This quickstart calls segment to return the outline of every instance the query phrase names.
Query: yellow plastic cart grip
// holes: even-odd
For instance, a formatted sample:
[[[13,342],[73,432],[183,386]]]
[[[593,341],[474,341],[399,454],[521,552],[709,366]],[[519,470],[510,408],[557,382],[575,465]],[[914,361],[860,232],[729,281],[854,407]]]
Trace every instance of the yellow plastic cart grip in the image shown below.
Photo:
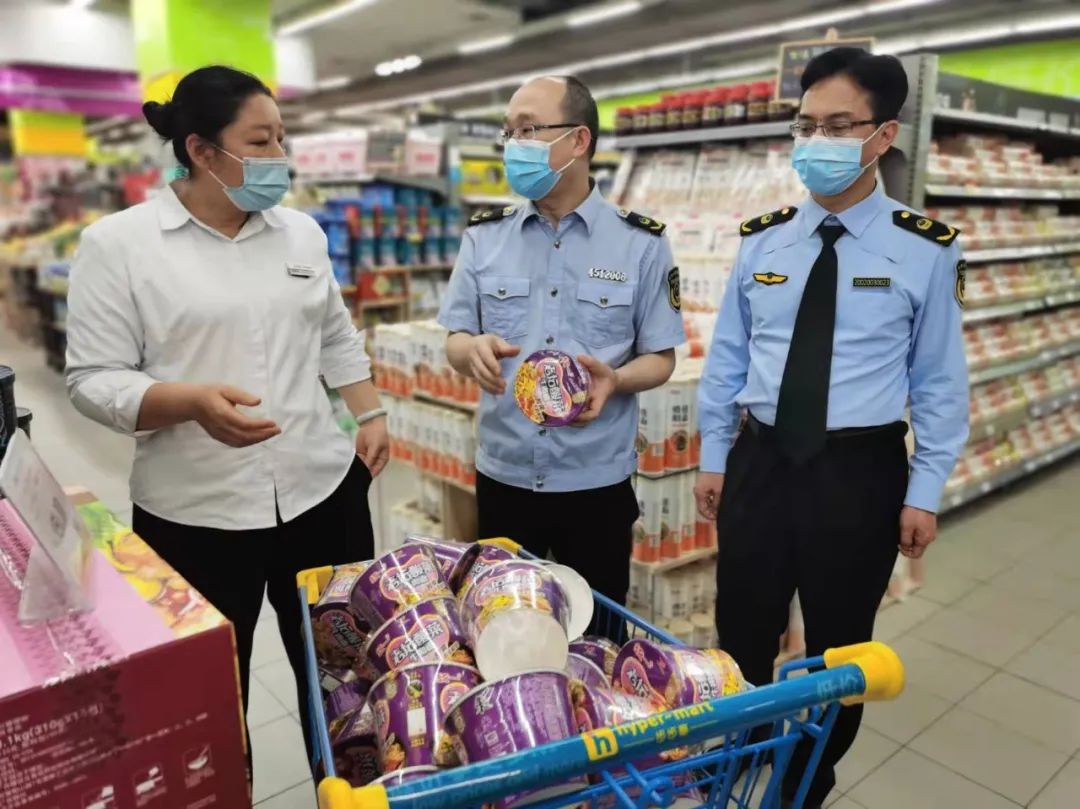
[[[904,666],[898,655],[884,643],[873,641],[826,650],[824,657],[826,668],[832,668],[849,663],[860,667],[865,679],[866,689],[863,695],[846,698],[841,701],[843,705],[852,705],[870,701],[883,701],[895,699],[903,691],[905,684]]]
[[[522,546],[518,543],[511,539],[506,537],[499,537],[497,538],[481,539],[478,543],[485,545],[496,545],[514,554],[519,555]]]
[[[328,566],[299,571],[296,578],[298,589],[304,588],[308,604],[313,605],[317,603],[323,591],[328,585],[333,576],[333,566]]]
[[[353,789],[345,779],[336,778],[327,778],[320,782],[318,789],[319,809],[389,809],[389,804],[385,788],[380,785],[372,785]]]

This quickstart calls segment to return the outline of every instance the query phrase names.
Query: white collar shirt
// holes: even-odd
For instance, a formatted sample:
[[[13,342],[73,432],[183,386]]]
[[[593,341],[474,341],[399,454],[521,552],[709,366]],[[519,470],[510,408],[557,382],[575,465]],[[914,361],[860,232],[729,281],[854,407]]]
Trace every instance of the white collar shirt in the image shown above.
[[[370,361],[332,274],[324,232],[306,213],[279,207],[251,215],[232,240],[195,219],[168,186],[150,201],[99,220],[84,231],[70,274],[66,383],[76,408],[91,419],[137,438],[130,490],[133,502],[152,514],[180,524],[229,530],[263,529],[294,518],[326,499],[341,483],[356,455],[352,443],[338,426],[320,377],[333,389],[370,378]],[[150,432],[136,432],[143,395],[157,381],[231,385],[261,398],[261,406],[241,410],[276,422],[283,432],[265,443],[233,449],[211,438],[196,421]]]

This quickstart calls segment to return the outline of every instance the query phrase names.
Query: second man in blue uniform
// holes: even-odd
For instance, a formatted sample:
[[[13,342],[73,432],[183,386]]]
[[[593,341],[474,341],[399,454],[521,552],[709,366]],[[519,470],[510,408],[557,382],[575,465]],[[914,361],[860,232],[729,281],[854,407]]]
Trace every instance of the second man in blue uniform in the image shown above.
[[[662,224],[639,214],[619,210],[604,200],[589,173],[598,127],[597,107],[588,89],[573,77],[544,77],[525,84],[510,100],[503,134],[507,179],[515,192],[533,202],[478,214],[470,221],[438,320],[451,332],[446,346],[450,362],[459,372],[474,377],[485,391],[478,413],[477,492],[480,536],[510,536],[541,557],[550,554],[579,571],[595,589],[623,604],[627,593],[633,524],[639,512],[630,478],[636,468],[637,393],[664,384],[675,366],[674,348],[685,340],[680,310],[679,277]],[[593,377],[587,406],[575,427],[547,428],[534,424],[519,409],[508,385],[523,357],[546,347],[577,356]]]
[[[803,101],[794,129],[793,165],[811,194],[803,202],[749,219],[740,226],[742,241],[722,305],[699,394],[703,467],[695,493],[700,512],[719,521],[717,628],[721,646],[735,657],[750,683],[771,682],[779,638],[787,626],[789,603],[797,590],[804,616],[808,657],[830,648],[870,640],[875,617],[899,551],[917,559],[936,535],[936,510],[946,480],[967,437],[968,389],[961,331],[964,270],[953,228],[921,216],[886,196],[875,178],[875,162],[892,147],[907,89],[906,74],[897,59],[840,47],[812,59],[802,76]],[[804,805],[820,808],[835,783],[834,766],[853,742],[861,719],[861,705],[842,708]],[[794,800],[810,746],[797,749],[783,789],[786,801]],[[916,446],[909,468],[903,419],[908,402]],[[748,412],[746,427],[736,437],[742,412]]]

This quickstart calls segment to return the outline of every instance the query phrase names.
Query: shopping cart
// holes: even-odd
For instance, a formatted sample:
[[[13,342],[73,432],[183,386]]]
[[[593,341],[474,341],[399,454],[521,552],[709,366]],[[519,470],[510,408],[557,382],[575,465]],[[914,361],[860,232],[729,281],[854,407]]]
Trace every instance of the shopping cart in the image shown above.
[[[515,754],[447,770],[389,788],[377,785],[354,788],[336,775],[321,695],[309,610],[332,579],[333,567],[303,571],[298,575],[307,663],[314,766],[326,775],[318,786],[319,809],[454,809],[480,806],[506,796],[541,788],[587,774],[593,784],[578,791],[530,805],[530,809],[576,806],[637,808],[670,806],[675,802],[704,809],[780,809],[780,784],[798,741],[806,737],[813,745],[793,806],[800,809],[841,704],[893,699],[904,689],[904,671],[898,656],[886,645],[874,642],[828,650],[823,656],[784,664],[776,683],[611,728],[603,728]],[[596,626],[609,636],[641,637],[680,646],[677,640],[594,590]],[[643,770],[633,764],[686,744],[705,752]],[[750,729],[772,724],[772,735],[759,741]]]

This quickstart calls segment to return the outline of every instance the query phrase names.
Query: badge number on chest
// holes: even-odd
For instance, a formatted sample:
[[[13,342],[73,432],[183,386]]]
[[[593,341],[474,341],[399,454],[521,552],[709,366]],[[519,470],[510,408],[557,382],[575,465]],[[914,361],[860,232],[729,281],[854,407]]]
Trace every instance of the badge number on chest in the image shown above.
[[[628,277],[625,272],[609,270],[594,267],[589,269],[588,274],[589,278],[608,281],[623,283],[627,282]]]
[[[315,268],[311,265],[295,263],[286,264],[288,274],[293,277],[306,278],[312,278],[315,274]]]

